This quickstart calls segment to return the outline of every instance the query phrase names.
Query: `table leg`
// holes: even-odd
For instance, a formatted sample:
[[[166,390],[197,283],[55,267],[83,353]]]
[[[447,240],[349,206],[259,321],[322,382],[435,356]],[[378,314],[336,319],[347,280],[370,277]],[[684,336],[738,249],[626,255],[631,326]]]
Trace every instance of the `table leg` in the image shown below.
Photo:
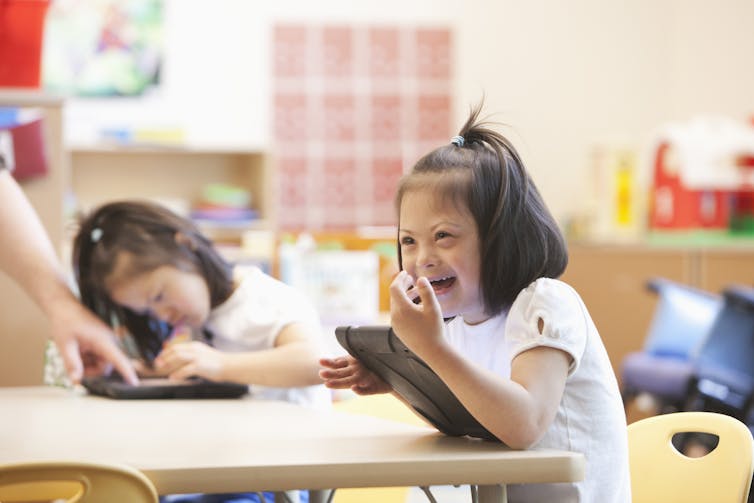
[[[330,495],[333,490],[309,490],[309,503],[328,503],[330,500]]]
[[[507,493],[505,485],[480,485],[478,488],[478,499],[479,503],[507,503]]]

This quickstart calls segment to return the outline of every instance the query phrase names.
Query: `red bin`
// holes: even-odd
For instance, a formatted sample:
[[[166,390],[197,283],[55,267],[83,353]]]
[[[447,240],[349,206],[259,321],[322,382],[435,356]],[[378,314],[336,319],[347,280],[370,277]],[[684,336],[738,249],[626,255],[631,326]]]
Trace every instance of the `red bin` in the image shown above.
[[[49,4],[49,0],[0,0],[0,87],[39,87],[41,76],[40,70],[45,18]]]

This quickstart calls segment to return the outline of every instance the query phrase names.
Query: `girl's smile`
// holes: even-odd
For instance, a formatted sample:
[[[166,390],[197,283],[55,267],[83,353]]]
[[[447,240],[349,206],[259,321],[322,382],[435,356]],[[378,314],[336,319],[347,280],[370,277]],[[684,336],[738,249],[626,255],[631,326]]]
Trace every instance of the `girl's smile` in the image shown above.
[[[442,308],[444,317],[462,316],[467,323],[478,323],[487,319],[479,286],[480,278],[479,240],[475,221],[470,212],[452,201],[438,196],[436,191],[430,188],[407,191],[401,200],[399,238],[403,268],[415,279],[422,276],[429,280]]]

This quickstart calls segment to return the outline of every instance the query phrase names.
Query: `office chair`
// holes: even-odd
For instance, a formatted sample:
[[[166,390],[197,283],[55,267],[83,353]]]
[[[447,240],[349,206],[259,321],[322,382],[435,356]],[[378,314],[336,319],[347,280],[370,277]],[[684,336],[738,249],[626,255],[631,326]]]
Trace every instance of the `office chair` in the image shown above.
[[[708,333],[722,305],[720,296],[662,278],[653,278],[647,282],[647,288],[658,296],[657,305],[642,350],[628,354],[622,362],[621,373],[622,396],[625,404],[640,394],[649,394],[659,402],[659,413],[683,410],[694,383],[694,367],[692,361],[696,352]]]
[[[754,467],[753,440],[751,432],[741,421],[726,415],[709,412],[677,412],[645,418],[628,425],[629,457],[633,503],[675,502],[692,503],[743,503],[747,501]],[[699,432],[718,436],[717,448],[702,457],[690,458],[678,451],[671,441],[674,435],[687,432]]]
[[[8,464],[0,465],[0,499],[3,503],[37,501],[62,501],[66,503],[99,503],[109,501],[127,501],[131,503],[158,503],[158,496],[156,490],[150,480],[139,471],[126,465],[106,464],[67,461],[55,462],[44,462]]]
[[[732,285],[723,290],[723,306],[700,349],[694,361],[694,389],[688,407],[692,410],[703,410],[728,414],[741,420],[750,426],[754,423],[754,288],[750,287]]]

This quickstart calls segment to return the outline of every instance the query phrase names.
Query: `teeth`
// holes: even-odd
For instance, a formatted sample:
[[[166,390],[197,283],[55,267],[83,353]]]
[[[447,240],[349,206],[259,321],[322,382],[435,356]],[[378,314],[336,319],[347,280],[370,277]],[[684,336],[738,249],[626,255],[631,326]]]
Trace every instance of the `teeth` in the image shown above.
[[[444,277],[431,280],[430,279],[430,283],[434,283],[446,280],[452,278],[452,276],[447,276],[449,277]]]

